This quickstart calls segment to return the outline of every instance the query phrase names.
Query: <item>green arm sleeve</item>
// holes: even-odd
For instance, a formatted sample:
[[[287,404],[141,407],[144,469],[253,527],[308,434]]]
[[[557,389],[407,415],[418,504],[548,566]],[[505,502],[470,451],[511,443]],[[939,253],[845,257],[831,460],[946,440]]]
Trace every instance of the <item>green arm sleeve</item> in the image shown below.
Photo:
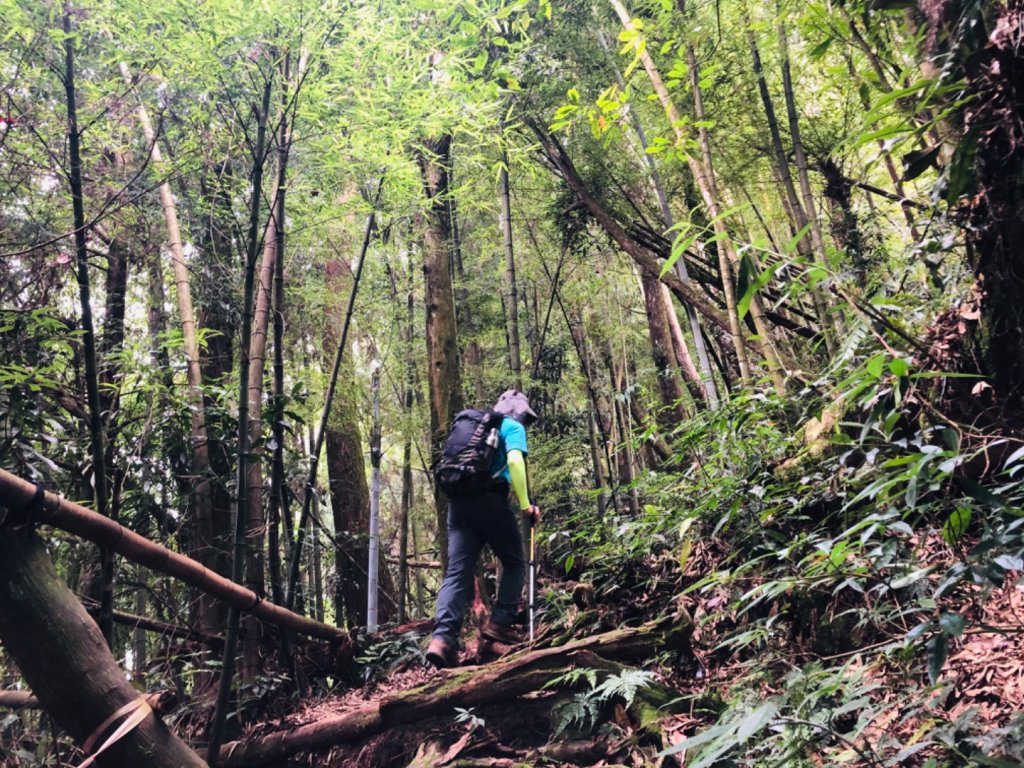
[[[508,452],[507,461],[511,482],[512,488],[519,502],[520,510],[526,510],[530,505],[527,488],[527,482],[525,462],[521,451],[514,449]]]

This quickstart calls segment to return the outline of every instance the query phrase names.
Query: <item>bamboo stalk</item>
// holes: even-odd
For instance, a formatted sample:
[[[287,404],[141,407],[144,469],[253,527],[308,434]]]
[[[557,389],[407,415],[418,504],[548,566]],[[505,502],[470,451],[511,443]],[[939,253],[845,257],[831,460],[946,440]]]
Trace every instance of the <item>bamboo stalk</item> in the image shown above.
[[[213,572],[193,559],[172,551],[139,535],[110,519],[50,492],[45,492],[39,510],[21,520],[10,520],[10,524],[35,522],[49,525],[85,538],[122,555],[131,561],[177,579],[221,600],[264,621],[310,637],[327,640],[348,641],[350,637],[344,630],[306,618],[267,601],[260,600],[255,593]],[[0,468],[0,504],[11,509],[23,509],[31,505],[36,489],[35,485]]]

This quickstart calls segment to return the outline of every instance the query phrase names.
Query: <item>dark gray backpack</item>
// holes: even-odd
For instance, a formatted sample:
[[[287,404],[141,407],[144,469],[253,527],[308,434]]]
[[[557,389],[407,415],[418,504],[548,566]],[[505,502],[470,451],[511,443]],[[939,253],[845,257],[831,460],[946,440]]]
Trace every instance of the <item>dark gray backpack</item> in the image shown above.
[[[500,439],[500,428],[504,416],[498,412],[467,409],[457,414],[445,443],[442,455],[434,468],[434,474],[438,485],[449,498],[486,491],[494,484],[491,468]]]

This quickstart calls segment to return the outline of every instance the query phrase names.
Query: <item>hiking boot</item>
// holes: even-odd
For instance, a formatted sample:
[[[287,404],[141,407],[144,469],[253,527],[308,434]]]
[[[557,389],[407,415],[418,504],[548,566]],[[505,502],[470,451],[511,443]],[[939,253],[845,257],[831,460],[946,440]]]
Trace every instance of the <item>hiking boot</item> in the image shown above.
[[[483,637],[495,642],[507,645],[516,645],[522,643],[524,639],[521,634],[514,630],[508,625],[499,624],[489,619],[483,626],[480,631]]]
[[[440,637],[433,637],[429,645],[425,655],[426,660],[435,667],[441,669],[453,667],[457,665],[457,649]]]

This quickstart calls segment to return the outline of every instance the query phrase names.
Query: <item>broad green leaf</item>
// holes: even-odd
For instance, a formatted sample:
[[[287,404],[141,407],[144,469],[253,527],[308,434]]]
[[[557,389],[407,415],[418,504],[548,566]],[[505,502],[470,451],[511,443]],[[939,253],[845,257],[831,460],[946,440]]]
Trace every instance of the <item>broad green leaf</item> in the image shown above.
[[[931,638],[927,644],[928,670],[929,679],[932,684],[936,684],[941,676],[949,651],[948,638],[946,634],[938,634]]]

